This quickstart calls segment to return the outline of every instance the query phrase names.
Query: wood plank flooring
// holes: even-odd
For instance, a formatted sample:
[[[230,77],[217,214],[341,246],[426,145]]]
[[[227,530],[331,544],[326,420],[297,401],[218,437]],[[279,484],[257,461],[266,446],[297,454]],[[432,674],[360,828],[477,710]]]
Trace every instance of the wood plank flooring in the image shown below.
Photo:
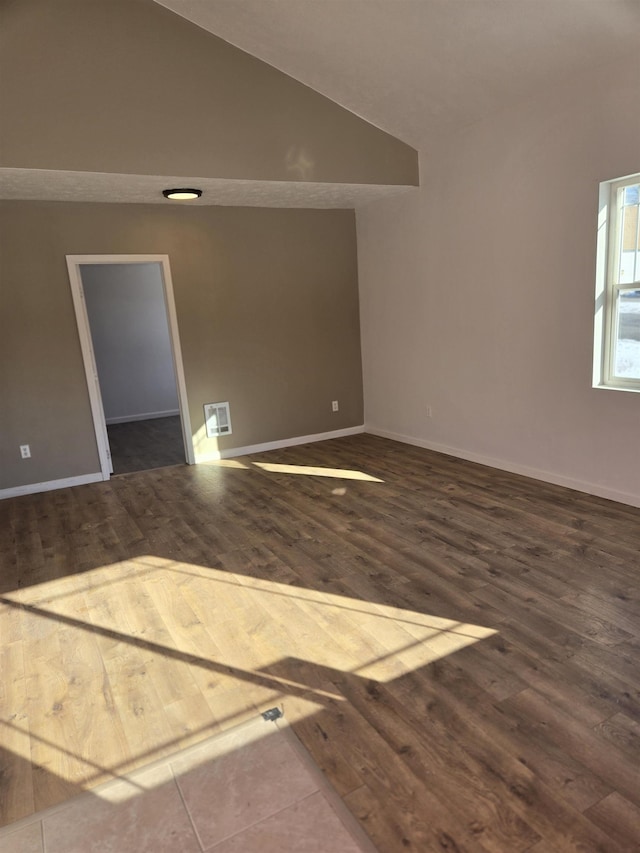
[[[207,465],[175,467],[117,477],[108,482],[0,502],[0,821],[4,825],[278,705],[380,851],[572,852],[640,850],[640,510],[371,436],[355,436]]]

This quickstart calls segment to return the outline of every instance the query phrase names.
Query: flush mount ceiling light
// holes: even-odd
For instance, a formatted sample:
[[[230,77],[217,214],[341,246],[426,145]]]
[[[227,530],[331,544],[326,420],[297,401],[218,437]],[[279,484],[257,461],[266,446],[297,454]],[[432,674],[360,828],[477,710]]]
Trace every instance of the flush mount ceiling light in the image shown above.
[[[202,194],[202,190],[193,188],[173,188],[163,190],[163,194],[166,198],[174,200],[193,200],[199,198]]]

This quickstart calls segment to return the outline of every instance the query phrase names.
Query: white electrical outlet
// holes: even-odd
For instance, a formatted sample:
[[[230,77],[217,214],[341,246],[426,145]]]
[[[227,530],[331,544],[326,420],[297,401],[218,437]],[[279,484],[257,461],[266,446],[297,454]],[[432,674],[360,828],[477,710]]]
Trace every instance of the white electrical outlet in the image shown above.
[[[30,458],[31,456],[30,446],[27,444],[23,445],[21,445],[20,448],[21,458],[24,459]]]
[[[339,411],[339,403],[337,400],[333,400],[335,401],[332,401],[332,410],[334,413]]]
[[[429,404],[426,408],[426,416],[427,418],[431,418],[432,416],[432,408]]]

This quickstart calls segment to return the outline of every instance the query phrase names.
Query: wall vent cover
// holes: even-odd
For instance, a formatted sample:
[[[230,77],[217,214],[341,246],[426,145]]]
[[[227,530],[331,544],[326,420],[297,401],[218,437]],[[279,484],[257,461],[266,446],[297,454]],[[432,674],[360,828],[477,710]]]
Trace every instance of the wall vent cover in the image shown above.
[[[229,402],[218,402],[204,405],[205,420],[207,437],[214,437],[232,434],[229,406]]]

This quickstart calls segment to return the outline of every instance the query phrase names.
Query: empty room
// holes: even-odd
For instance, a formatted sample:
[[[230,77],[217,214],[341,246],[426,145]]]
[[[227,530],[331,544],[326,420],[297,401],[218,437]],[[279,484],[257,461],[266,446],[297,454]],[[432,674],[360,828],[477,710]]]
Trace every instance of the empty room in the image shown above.
[[[0,0],[0,849],[5,853],[241,853],[396,853],[620,853],[640,846],[640,3],[615,0]]]

